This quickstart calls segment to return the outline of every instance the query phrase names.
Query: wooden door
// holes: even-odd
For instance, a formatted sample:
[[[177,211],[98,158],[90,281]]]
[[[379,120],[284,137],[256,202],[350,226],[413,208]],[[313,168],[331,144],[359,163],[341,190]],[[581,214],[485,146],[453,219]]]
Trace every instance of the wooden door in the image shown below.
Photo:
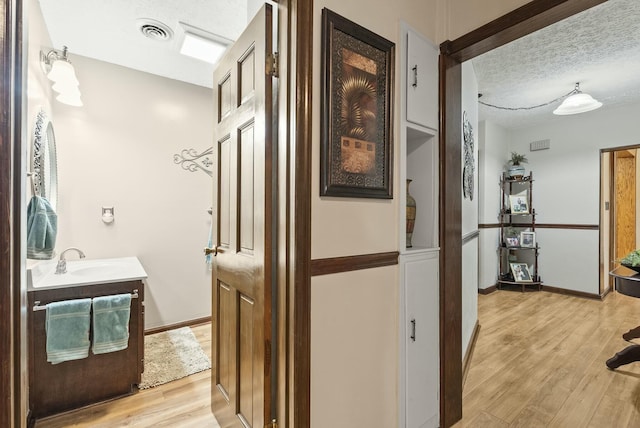
[[[635,150],[615,151],[615,174],[614,178],[615,194],[615,209],[614,213],[615,219],[615,250],[614,259],[618,260],[636,248],[636,167]]]
[[[270,5],[265,5],[234,44],[227,51],[214,73],[214,82],[217,101],[216,122],[214,133],[214,218],[215,223],[213,240],[215,244],[212,283],[212,352],[213,362],[211,399],[213,412],[222,427],[263,427],[271,421],[270,367],[272,335],[271,300],[272,278],[272,171],[275,160],[272,155],[272,79],[267,61],[272,52],[272,11]]]

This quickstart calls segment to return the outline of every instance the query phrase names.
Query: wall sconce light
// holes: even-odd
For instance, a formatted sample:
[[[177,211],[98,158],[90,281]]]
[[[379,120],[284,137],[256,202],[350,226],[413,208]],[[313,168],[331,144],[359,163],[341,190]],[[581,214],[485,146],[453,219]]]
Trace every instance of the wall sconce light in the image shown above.
[[[79,107],[83,105],[79,88],[79,82],[76,76],[74,68],[68,58],[68,48],[63,45],[63,50],[59,51],[54,49],[45,54],[44,52],[40,51],[40,59],[42,68],[48,78],[54,82],[52,89],[58,93],[57,100],[65,104]]]

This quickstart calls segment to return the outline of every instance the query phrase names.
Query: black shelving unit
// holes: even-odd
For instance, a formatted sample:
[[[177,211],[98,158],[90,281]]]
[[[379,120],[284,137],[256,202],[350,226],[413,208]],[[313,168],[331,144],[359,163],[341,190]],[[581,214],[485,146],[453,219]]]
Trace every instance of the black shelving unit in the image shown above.
[[[522,245],[520,232],[527,231],[535,233],[535,224],[536,213],[532,203],[533,174],[517,177],[508,177],[504,171],[500,179],[501,197],[501,203],[499,217],[500,234],[498,252],[499,260],[497,289],[520,287],[523,292],[528,288],[536,287],[539,292],[542,286],[542,282],[539,274],[538,257],[540,247],[536,237],[534,245]],[[530,281],[516,280],[511,269],[511,263],[526,264],[529,271],[529,266],[533,266],[533,271],[529,273]],[[510,197],[519,198],[524,198],[523,193],[526,192],[526,209],[520,204],[512,205]],[[517,246],[514,241],[507,238],[517,238]]]

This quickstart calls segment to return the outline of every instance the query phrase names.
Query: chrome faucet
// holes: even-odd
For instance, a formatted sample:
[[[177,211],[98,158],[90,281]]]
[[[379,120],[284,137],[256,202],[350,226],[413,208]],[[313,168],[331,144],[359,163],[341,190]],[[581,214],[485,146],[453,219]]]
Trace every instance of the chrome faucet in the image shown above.
[[[80,258],[80,259],[85,258],[85,254],[79,249],[75,247],[70,247],[66,249],[60,254],[60,257],[56,267],[55,275],[56,274],[63,274],[67,272],[65,255],[67,252],[72,250],[77,252]]]

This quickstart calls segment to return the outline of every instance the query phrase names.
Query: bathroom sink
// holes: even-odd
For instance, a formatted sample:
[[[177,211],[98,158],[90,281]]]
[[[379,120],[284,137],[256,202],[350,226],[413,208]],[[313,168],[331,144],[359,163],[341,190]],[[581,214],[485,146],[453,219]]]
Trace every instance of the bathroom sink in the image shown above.
[[[27,271],[28,285],[29,289],[53,288],[84,285],[99,284],[145,279],[147,275],[142,265],[137,257],[126,257],[122,258],[93,259],[67,260],[67,272],[63,274],[55,274],[57,260],[51,260],[40,262]]]

